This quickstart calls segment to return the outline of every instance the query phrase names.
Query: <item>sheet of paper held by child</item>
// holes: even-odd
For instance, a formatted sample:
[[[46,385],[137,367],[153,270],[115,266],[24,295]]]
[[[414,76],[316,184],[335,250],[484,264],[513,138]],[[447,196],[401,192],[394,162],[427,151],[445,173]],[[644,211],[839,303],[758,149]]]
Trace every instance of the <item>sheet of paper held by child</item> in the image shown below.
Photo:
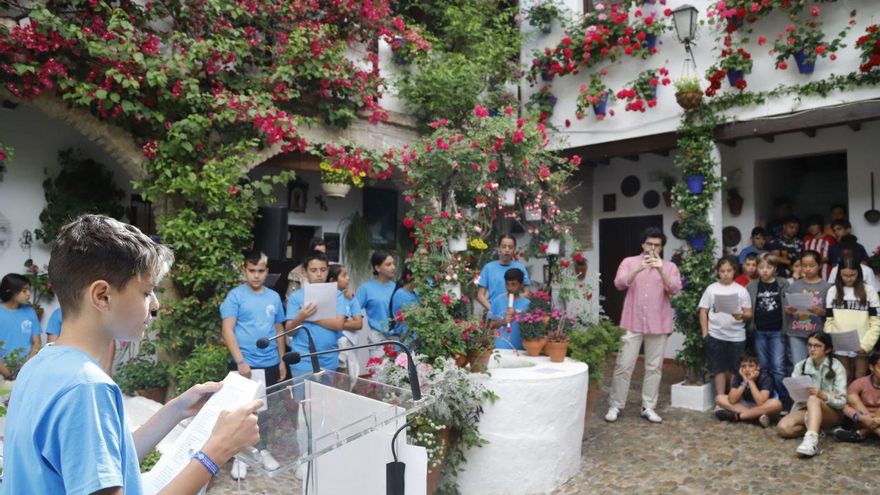
[[[735,294],[715,294],[713,301],[713,305],[716,312],[726,313],[731,315],[741,313],[742,311],[739,295]]]
[[[806,402],[810,395],[808,389],[816,386],[810,376],[796,376],[794,377],[787,377],[783,379],[783,383],[788,391],[791,398],[798,402]]]
[[[858,352],[862,348],[857,330],[851,330],[851,331],[836,333],[831,333],[832,341],[835,351]]]
[[[142,485],[144,493],[148,495],[156,494],[176,477],[189,463],[193,455],[201,449],[210,436],[221,412],[226,409],[238,407],[255,399],[259,389],[259,383],[243,377],[233,370],[226,377],[223,381],[223,387],[211,396],[199,412],[192,420],[174,443],[170,450],[164,453],[154,467],[142,476]]]
[[[307,318],[307,321],[316,321],[334,318],[337,316],[337,306],[336,301],[338,288],[336,282],[326,283],[304,284],[304,304],[313,303],[317,306],[317,311],[311,316]]]
[[[813,298],[812,294],[794,293],[790,293],[785,296],[789,306],[794,308],[800,312],[806,312],[810,309],[813,304],[812,302]]]

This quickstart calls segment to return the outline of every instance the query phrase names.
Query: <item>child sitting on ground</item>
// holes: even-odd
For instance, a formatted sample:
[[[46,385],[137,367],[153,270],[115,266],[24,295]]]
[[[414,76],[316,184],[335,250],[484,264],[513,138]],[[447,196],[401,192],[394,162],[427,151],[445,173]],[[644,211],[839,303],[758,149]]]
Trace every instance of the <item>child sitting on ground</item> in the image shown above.
[[[835,429],[834,433],[838,440],[849,442],[861,442],[871,434],[880,437],[880,352],[874,350],[868,358],[870,375],[854,380],[848,388],[847,405],[844,409],[844,413],[852,422],[855,428],[851,430],[841,428]]]
[[[734,376],[729,393],[716,395],[715,404],[720,408],[714,413],[719,420],[735,422],[742,421],[757,421],[764,429],[770,425],[770,417],[780,413],[782,409],[782,402],[776,398],[771,377],[761,369],[758,358],[750,354],[744,354],[740,360],[739,372]]]

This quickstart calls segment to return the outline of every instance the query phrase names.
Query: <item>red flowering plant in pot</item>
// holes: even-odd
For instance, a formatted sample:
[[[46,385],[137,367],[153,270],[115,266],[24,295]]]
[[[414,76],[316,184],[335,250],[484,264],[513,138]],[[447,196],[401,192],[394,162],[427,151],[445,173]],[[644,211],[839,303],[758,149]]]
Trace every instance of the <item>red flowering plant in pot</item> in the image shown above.
[[[715,92],[720,88],[720,80],[726,75],[731,86],[735,87],[740,90],[746,89],[747,85],[745,75],[751,73],[753,65],[752,55],[743,48],[731,49],[733,48],[724,48],[721,53],[721,59],[719,63],[710,67],[706,72],[706,76],[710,83],[709,91],[707,89],[707,96],[714,96]]]
[[[846,25],[837,36],[832,39],[826,39],[825,34],[821,28],[822,23],[819,19],[822,10],[817,4],[804,11],[797,9],[792,9],[789,14],[790,21],[783,32],[779,33],[770,54],[775,54],[777,70],[787,70],[789,59],[794,58],[800,73],[809,74],[813,72],[816,61],[819,57],[836,60],[836,51],[846,46],[843,41],[851,28],[851,24]],[[855,17],[855,11],[851,11],[851,17]]]
[[[861,64],[859,68],[861,72],[869,72],[880,65],[880,25],[874,24],[866,27],[866,34],[859,37],[856,43],[856,47],[860,50],[860,56]]]
[[[659,85],[668,86],[671,82],[668,76],[668,71],[665,67],[658,69],[648,69],[640,72],[635,79],[628,84],[628,87],[618,91],[617,98],[628,101],[625,107],[625,111],[635,111],[644,112],[649,108],[654,108],[657,104],[657,90]]]

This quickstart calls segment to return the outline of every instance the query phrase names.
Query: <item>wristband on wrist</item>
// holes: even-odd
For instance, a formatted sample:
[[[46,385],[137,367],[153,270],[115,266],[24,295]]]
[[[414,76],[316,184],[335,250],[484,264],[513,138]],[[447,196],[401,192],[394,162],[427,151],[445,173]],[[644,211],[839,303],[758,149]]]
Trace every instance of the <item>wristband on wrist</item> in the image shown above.
[[[193,459],[195,459],[201,463],[211,474],[212,477],[216,476],[219,472],[219,468],[215,462],[206,454],[200,450],[193,455]]]

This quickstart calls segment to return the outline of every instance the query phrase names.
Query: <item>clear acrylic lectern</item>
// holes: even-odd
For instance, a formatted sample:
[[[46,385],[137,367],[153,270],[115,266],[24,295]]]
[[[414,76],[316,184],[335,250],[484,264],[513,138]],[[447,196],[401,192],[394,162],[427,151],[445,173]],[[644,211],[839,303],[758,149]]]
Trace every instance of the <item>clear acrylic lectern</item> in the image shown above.
[[[285,478],[291,481],[289,493],[302,493],[306,495],[327,495],[349,493],[385,495],[385,464],[392,460],[391,444],[394,433],[406,423],[408,415],[418,412],[431,403],[432,397],[425,395],[418,401],[414,401],[410,390],[326,370],[279,383],[266,389],[265,408],[258,412],[261,440],[256,447],[239,454],[239,458],[248,464],[249,468],[276,478],[281,484]],[[399,434],[396,443],[398,458],[406,463],[406,494],[424,494],[426,490],[427,455],[424,448],[406,445],[406,435],[404,431]],[[281,466],[271,472],[264,467],[260,450],[267,450]]]

